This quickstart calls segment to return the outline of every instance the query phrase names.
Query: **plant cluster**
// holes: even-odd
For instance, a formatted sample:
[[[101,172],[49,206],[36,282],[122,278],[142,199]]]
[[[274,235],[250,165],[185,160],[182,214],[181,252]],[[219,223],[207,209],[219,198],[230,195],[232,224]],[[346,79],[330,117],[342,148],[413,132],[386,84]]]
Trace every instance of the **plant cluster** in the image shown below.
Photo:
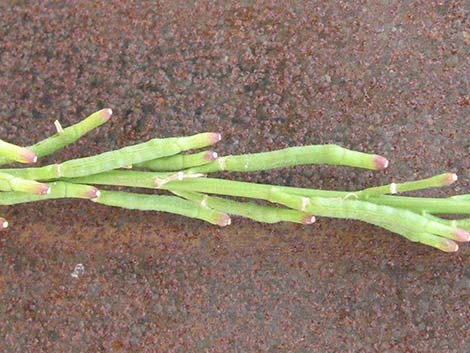
[[[146,142],[95,155],[40,167],[0,169],[0,205],[10,205],[41,200],[65,198],[83,198],[101,204],[132,209],[169,212],[206,221],[223,227],[231,223],[230,215],[240,216],[266,223],[274,223],[284,221],[305,224],[312,224],[317,216],[361,220],[401,235],[408,239],[448,252],[458,251],[458,243],[470,241],[470,219],[448,220],[435,214],[470,214],[470,194],[443,198],[411,197],[394,195],[404,192],[449,185],[457,180],[456,174],[446,173],[425,179],[401,183],[396,183],[349,192],[254,183],[207,177],[211,173],[222,171],[249,172],[309,164],[328,164],[378,170],[388,167],[388,160],[382,156],[354,151],[332,144],[293,147],[267,152],[219,157],[216,152],[210,150],[194,153],[193,150],[206,148],[221,140],[220,133],[208,132],[190,136],[152,139]],[[12,162],[35,163],[39,157],[48,155],[75,141],[88,132],[108,121],[112,113],[111,109],[102,109],[80,122],[65,129],[56,121],[57,133],[32,146],[20,147],[0,140],[0,166]],[[116,191],[108,186],[165,190],[167,194],[144,194],[131,191]],[[7,221],[0,217],[0,226],[8,227]]]

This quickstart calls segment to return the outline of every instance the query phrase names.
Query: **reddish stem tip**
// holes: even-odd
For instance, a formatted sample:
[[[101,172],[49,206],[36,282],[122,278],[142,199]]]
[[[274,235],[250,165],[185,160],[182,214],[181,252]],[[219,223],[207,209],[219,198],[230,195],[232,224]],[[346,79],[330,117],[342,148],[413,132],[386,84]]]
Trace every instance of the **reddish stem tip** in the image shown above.
[[[113,112],[112,111],[110,108],[106,108],[99,111],[100,117],[101,117],[103,122],[107,122],[110,118]]]
[[[46,184],[38,183],[37,186],[37,193],[41,195],[45,195],[50,193],[51,191],[50,187]]]
[[[211,161],[215,160],[218,156],[218,154],[214,151],[208,151],[204,157],[207,161]]]
[[[458,244],[453,241],[448,239],[444,239],[443,245],[444,245],[442,249],[441,250],[448,252],[457,252],[459,248]]]
[[[99,197],[100,193],[99,189],[98,189],[95,187],[91,187],[89,191],[88,191],[86,196],[91,199],[97,199]]]
[[[375,155],[374,157],[374,161],[375,167],[377,170],[382,170],[388,167],[389,163],[389,161],[384,157],[379,155]]]
[[[222,137],[220,133],[210,133],[210,143],[213,144],[214,144],[220,141]]]
[[[231,220],[230,216],[226,214],[222,214],[218,219],[217,221],[217,225],[222,226],[226,226],[231,224]]]
[[[447,173],[447,174],[444,178],[442,182],[443,182],[443,185],[450,185],[457,181],[458,179],[458,178],[457,174],[453,173]]]
[[[467,242],[470,241],[470,233],[462,229],[457,229],[454,233],[455,236],[457,241],[463,242]]]
[[[314,223],[316,219],[315,218],[314,216],[310,215],[306,216],[305,216],[302,221],[303,224],[310,224]]]
[[[26,149],[24,149],[20,152],[19,156],[21,160],[21,162],[28,163],[36,163],[37,161],[37,157],[33,152]]]

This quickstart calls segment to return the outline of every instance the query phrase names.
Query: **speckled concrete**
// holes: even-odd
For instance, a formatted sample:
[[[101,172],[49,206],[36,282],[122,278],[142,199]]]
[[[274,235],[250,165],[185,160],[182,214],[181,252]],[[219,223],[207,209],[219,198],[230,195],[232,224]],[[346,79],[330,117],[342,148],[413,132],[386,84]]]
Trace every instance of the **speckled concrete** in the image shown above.
[[[31,6],[22,1],[0,1],[0,137],[24,145],[52,133],[55,118],[66,126],[101,108],[110,106],[115,113],[112,121],[64,151],[46,159],[43,163],[92,154],[159,136],[185,135],[199,131],[221,131],[225,141],[217,149],[222,154],[267,150],[291,145],[334,142],[353,149],[383,154],[393,162],[385,173],[321,166],[296,168],[236,177],[252,180],[346,190],[453,170],[461,180],[451,188],[433,191],[428,195],[445,195],[470,191],[470,107],[470,39],[469,4],[465,1],[376,2],[348,1],[220,1],[119,1],[110,6],[81,1]],[[187,352],[469,352],[470,307],[470,246],[462,246],[458,254],[446,254],[409,242],[383,230],[358,222],[320,219],[314,226],[262,225],[242,219],[223,229],[175,216],[113,209],[85,202],[53,201],[2,209],[12,228],[0,234],[0,341],[4,352],[83,352],[88,351]],[[71,275],[79,262],[86,270],[77,279]]]

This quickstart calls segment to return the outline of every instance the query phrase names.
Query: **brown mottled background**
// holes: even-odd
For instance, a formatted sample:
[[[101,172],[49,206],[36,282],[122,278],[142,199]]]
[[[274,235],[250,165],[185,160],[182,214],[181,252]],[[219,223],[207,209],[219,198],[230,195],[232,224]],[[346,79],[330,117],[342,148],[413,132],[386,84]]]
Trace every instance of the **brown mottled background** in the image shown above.
[[[470,3],[466,1],[120,1],[96,3],[83,1],[52,2],[0,1],[0,138],[27,145],[52,133],[55,118],[66,126],[105,106],[115,111],[112,121],[43,163],[96,153],[161,136],[175,136],[210,130],[223,132],[224,140],[217,150],[223,154],[275,149],[292,145],[334,142],[353,149],[384,154],[393,162],[385,173],[333,167],[314,166],[254,174],[240,179],[348,190],[455,170],[461,179],[455,186],[426,194],[445,195],[470,191],[470,128],[469,87]],[[458,254],[447,254],[407,241],[384,230],[360,222],[322,219],[310,227],[287,224],[267,225],[237,219],[232,226],[222,229],[178,216],[113,209],[83,201],[53,201],[2,209],[12,228],[0,234],[0,352],[466,352],[470,351],[470,246],[462,246]],[[84,265],[85,273],[77,279],[70,276],[78,262]]]

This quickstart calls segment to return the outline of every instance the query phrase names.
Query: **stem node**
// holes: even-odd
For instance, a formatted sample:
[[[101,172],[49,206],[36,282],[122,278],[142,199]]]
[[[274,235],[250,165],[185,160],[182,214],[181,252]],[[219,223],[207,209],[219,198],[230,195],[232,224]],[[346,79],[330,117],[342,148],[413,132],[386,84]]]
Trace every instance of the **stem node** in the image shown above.
[[[55,120],[54,123],[56,130],[58,134],[62,135],[64,134],[64,130],[59,121],[57,120]]]

